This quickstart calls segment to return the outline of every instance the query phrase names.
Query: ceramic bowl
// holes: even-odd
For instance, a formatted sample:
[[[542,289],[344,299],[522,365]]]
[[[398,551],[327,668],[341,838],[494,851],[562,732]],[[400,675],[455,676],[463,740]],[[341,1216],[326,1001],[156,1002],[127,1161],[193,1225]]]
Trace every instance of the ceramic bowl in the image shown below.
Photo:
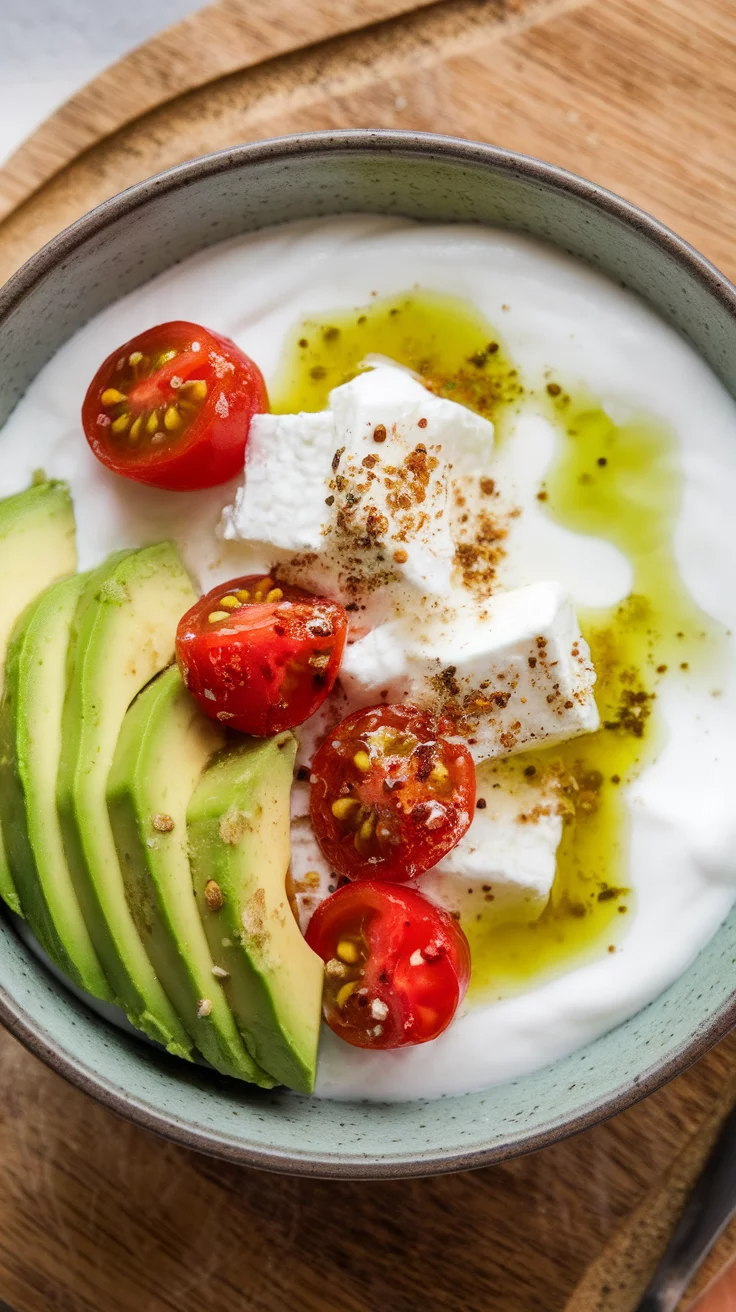
[[[201,248],[237,234],[298,217],[366,210],[440,222],[473,222],[515,229],[554,244],[597,267],[645,298],[685,336],[736,396],[736,293],[728,281],[683,241],[629,203],[555,167],[484,145],[413,133],[355,131],[294,137],[229,149],[174,169],[117,195],[63,232],[32,258],[0,291],[0,425],[51,354],[89,318],[113,300]],[[13,1033],[51,1067],[116,1111],[183,1144],[250,1165],[319,1176],[409,1176],[479,1166],[540,1147],[618,1112],[659,1086],[701,1055],[736,1023],[732,963],[736,955],[736,910],[687,971],[663,996],[620,1027],[551,1067],[479,1094],[397,1104],[337,1103],[248,1089],[200,1068],[187,1066],[103,1021],[54,980],[23,944],[8,916],[0,918],[0,1017]]]

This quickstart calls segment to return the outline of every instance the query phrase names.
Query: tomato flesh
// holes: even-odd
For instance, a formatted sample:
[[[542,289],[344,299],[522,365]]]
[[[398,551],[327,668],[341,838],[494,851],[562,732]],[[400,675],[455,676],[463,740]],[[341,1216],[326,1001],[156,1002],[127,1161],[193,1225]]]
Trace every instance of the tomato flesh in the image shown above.
[[[330,733],[312,760],[310,805],[313,828],[322,850],[335,871],[352,879],[365,878],[406,882],[432,867],[457,844],[470,825],[475,802],[475,768],[468,749],[439,737],[434,719],[429,713],[402,705],[382,705],[355,712]]]
[[[306,941],[325,962],[323,1012],[328,1025],[340,1038],[357,1047],[387,1049],[427,1042],[437,1037],[450,1023],[468,987],[471,972],[470,951],[466,937],[456,921],[414,889],[370,880],[345,885],[318,907],[307,928]]]
[[[269,408],[266,386],[258,366],[229,339],[190,322],[178,321],[155,326],[132,339],[106,357],[88,388],[82,408],[82,423],[89,445],[99,460],[118,475],[169,490],[190,490],[213,486],[236,476],[243,468],[245,448],[252,416]]]
[[[200,599],[179,621],[176,639],[176,654],[184,682],[206,714],[239,731],[265,737],[301,724],[318,709],[334,686],[347,634],[347,614],[341,605],[256,574],[222,584]]]

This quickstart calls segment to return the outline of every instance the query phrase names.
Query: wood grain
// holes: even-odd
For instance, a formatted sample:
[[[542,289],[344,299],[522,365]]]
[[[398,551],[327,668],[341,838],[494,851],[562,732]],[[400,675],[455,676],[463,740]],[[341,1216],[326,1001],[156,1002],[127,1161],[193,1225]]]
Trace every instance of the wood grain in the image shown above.
[[[416,0],[351,0],[311,0],[308,5],[280,5],[276,22],[272,0],[221,0],[175,25],[119,61],[77,93],[23,143],[0,172],[0,219],[85,149],[160,104],[192,88],[342,32],[350,31],[422,7]]]
[[[198,1157],[118,1121],[47,1071],[5,1034],[0,1039],[0,1294],[22,1312],[158,1312],[165,1309],[323,1312],[337,1305],[348,1312],[633,1312],[684,1198],[735,1095],[736,1036],[658,1095],[608,1124],[533,1157],[464,1176],[410,1182],[339,1184],[266,1177]],[[292,131],[351,126],[416,128],[487,140],[552,160],[613,188],[657,214],[734,276],[736,259],[730,216],[736,211],[736,4],[729,0],[488,0],[323,0],[300,8],[284,0],[220,0],[107,72],[37,133],[0,174],[0,279],[58,229],[113,192],[163,167],[229,144]],[[736,1241],[731,1230],[696,1282],[702,1289]]]
[[[656,1189],[668,1178],[678,1191],[699,1160],[733,1089],[736,1037],[660,1093],[604,1126],[536,1155],[474,1173],[412,1181],[338,1183],[271,1176],[217,1162],[160,1140],[118,1119],[41,1066],[7,1035],[1,1035],[0,1170],[0,1293],[20,1312],[244,1312],[280,1312],[285,1307],[311,1312],[542,1312],[632,1312],[672,1216],[657,1217]],[[619,1234],[616,1265],[599,1260],[611,1234]],[[577,1283],[586,1267],[592,1272],[585,1287]]]
[[[584,0],[442,0],[406,14],[248,67],[177,97],[100,141],[20,205],[0,225],[0,280],[5,278],[53,234],[100,201],[149,174],[225,145],[302,130],[339,126],[436,126],[441,112],[436,90],[448,60],[477,49],[490,51],[498,42],[551,15],[569,11]],[[468,136],[446,114],[447,130]]]
[[[728,273],[736,275],[736,250],[729,234],[736,195],[736,100],[731,85],[736,49],[736,7],[731,0],[705,0],[695,9],[685,0],[592,0],[447,0],[353,34],[321,42],[220,79],[149,112],[84,153],[0,224],[0,278],[5,277],[56,231],[107,196],[154,171],[221,146],[292,131],[350,125],[437,129],[495,142],[546,158],[589,176],[648,208],[693,242]]]

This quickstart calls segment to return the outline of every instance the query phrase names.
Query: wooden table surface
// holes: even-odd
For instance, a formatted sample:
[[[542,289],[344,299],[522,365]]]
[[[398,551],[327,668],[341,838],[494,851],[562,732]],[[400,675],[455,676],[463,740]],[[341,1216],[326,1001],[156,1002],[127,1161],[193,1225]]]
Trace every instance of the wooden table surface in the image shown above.
[[[334,1307],[350,1312],[633,1312],[695,1176],[736,1094],[736,1035],[665,1089],[608,1124],[536,1155],[482,1171],[422,1181],[350,1184],[268,1176],[198,1156],[120,1121],[47,1070],[3,1032],[0,1048],[0,1296],[20,1312],[242,1312],[323,1312]],[[487,140],[557,162],[612,188],[652,211],[736,277],[736,3],[731,0],[472,0],[316,0],[298,7],[289,0],[221,0],[129,56],[73,99],[0,170],[0,280],[61,227],[107,196],[156,170],[231,143],[298,130],[352,126],[435,130]],[[682,1307],[736,1249],[736,1227],[730,1228]]]

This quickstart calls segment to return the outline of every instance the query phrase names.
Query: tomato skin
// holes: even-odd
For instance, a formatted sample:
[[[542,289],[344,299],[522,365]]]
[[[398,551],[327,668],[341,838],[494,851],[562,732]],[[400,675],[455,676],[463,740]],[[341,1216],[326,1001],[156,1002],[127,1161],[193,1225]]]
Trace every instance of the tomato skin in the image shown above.
[[[470,978],[471,965],[469,944],[460,926],[447,912],[431,903],[415,889],[371,880],[364,880],[343,886],[319,906],[308,924],[306,939],[309,945],[326,962],[323,1013],[330,1028],[346,1042],[362,1048],[391,1049],[431,1041],[447,1028],[466,992]]]
[[[470,825],[475,804],[475,767],[467,747],[439,738],[436,722],[428,712],[404,705],[380,705],[354,712],[330,733],[312,760],[310,807],[313,829],[324,854],[335,872],[351,879],[380,879],[405,883],[432,867],[457,844]]]
[[[179,621],[176,638],[176,653],[183,680],[204,713],[241,732],[265,737],[301,724],[320,707],[335,683],[346,638],[348,619],[343,606],[257,574],[221,584],[197,602]],[[230,608],[243,590],[249,594],[249,600]],[[222,617],[213,622],[211,615]]]
[[[111,471],[138,482],[173,491],[195,490],[223,483],[241,472],[252,415],[270,410],[265,382],[257,365],[228,338],[188,321],[172,321],[146,330],[111,353],[101,365],[88,388],[82,408],[82,425],[88,442],[96,457]],[[159,419],[155,433],[149,433],[144,421],[134,443],[130,436],[132,422],[142,414],[145,422],[155,411]],[[164,421],[168,410],[178,408],[179,426],[169,432]],[[114,421],[126,412],[131,418],[131,425],[119,434],[114,433]],[[119,404],[102,401],[112,388],[125,398]],[[129,361],[139,353],[144,359],[132,367]],[[157,365],[163,353],[173,354],[171,359]],[[197,387],[205,390],[205,398],[198,398]]]

